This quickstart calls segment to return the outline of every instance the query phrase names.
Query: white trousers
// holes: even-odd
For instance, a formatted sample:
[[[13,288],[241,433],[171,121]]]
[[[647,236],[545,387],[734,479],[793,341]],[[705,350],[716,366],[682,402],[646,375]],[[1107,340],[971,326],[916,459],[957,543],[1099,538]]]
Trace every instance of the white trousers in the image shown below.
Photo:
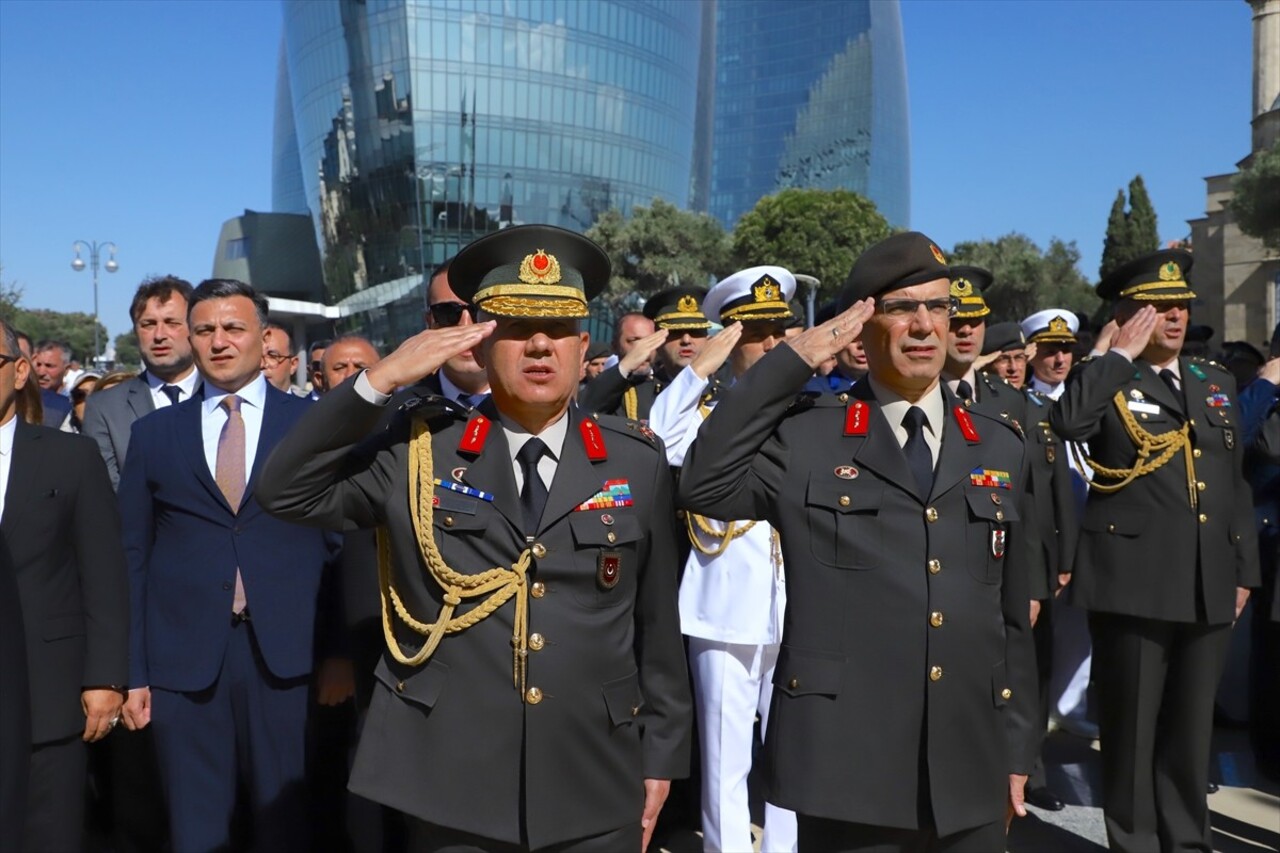
[[[1087,610],[1069,604],[1060,598],[1053,600],[1053,659],[1050,686],[1050,710],[1060,718],[1072,720],[1087,721],[1093,716],[1087,702],[1091,671],[1091,640],[1089,632]]]
[[[767,728],[773,675],[779,652],[778,644],[759,645],[737,644],[689,637],[690,664],[694,684],[702,763],[701,819],[704,851],[711,853],[749,851],[753,850],[747,780],[752,763],[755,716],[760,714],[762,735]],[[761,853],[794,853],[798,847],[795,813],[766,803]]]

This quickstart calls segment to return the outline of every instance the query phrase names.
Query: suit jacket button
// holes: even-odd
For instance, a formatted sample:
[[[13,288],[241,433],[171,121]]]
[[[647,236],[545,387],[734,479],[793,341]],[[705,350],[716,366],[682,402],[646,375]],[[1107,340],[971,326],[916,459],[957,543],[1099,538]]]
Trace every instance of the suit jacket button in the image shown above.
[[[530,594],[535,598],[542,598],[546,593],[546,587],[544,583],[538,580],[531,585]]]
[[[545,638],[539,633],[534,633],[529,636],[528,643],[530,649],[534,651],[541,650],[545,644]]]
[[[944,622],[944,614],[940,611],[933,611],[930,615],[930,625],[935,628],[938,628],[942,626]]]
[[[943,670],[941,666],[934,665],[929,669],[929,679],[935,682],[940,680],[943,676]]]
[[[527,689],[525,696],[526,704],[535,705],[541,702],[543,698],[542,691],[536,687],[531,687]]]
[[[799,678],[792,678],[788,683],[789,689],[798,689],[800,685]]]
[[[547,553],[547,548],[541,543],[536,543],[531,547],[532,555],[536,558],[541,559],[545,557]]]
[[[1006,687],[1002,690],[1000,694],[1002,699],[1006,700],[1010,700],[1013,695],[1012,690]]]
[[[927,568],[930,574],[938,574],[941,570],[942,566],[940,560],[936,559],[930,559],[927,564]]]
[[[939,513],[935,507],[930,506],[926,509],[925,516],[928,522],[932,523],[937,521],[939,517]]]

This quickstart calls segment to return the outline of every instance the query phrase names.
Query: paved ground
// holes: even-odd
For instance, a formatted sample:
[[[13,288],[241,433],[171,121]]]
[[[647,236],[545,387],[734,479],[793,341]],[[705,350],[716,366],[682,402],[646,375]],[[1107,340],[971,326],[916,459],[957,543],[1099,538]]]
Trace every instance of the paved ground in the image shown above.
[[[1043,750],[1051,786],[1069,804],[1062,812],[1046,812],[1031,808],[1028,818],[1016,821],[1008,841],[1008,853],[1096,853],[1107,849],[1100,800],[1100,770],[1097,743],[1060,731],[1050,734]],[[1280,786],[1255,773],[1246,733],[1237,729],[1218,729],[1215,733],[1214,775],[1221,785],[1220,791],[1209,798],[1212,814],[1214,850],[1223,853],[1255,853],[1280,850]],[[671,853],[694,853],[701,850],[701,838],[692,832],[675,831],[662,840],[662,849]]]

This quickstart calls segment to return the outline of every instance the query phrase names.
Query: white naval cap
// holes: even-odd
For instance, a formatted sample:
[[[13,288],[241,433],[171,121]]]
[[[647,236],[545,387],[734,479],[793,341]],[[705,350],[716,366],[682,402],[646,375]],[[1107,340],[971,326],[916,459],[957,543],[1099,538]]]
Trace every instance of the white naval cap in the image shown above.
[[[1037,312],[1022,321],[1020,325],[1027,342],[1056,342],[1075,343],[1079,325],[1079,318],[1072,312],[1065,309],[1052,308]]]
[[[722,325],[733,321],[774,320],[791,319],[793,315],[788,304],[796,292],[795,276],[788,270],[779,266],[764,265],[749,268],[731,274],[712,287],[703,302],[703,313],[708,317],[718,317]]]

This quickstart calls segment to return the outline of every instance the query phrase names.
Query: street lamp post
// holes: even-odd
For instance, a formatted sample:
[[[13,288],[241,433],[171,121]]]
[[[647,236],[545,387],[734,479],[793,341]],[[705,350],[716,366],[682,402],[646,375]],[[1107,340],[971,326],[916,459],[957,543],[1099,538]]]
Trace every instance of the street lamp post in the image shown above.
[[[98,277],[100,253],[105,248],[108,252],[108,258],[103,266],[109,274],[116,272],[119,267],[115,259],[117,248],[113,242],[108,241],[100,243],[78,240],[73,243],[74,259],[71,264],[73,270],[79,272],[85,269],[86,263],[80,256],[82,251],[88,251],[90,258],[88,266],[92,269],[94,297],[93,327],[94,331],[94,345],[93,364],[96,365],[100,356],[100,346],[98,326]]]
[[[806,303],[807,321],[807,327],[812,328],[815,324],[815,311],[816,297],[820,282],[816,277],[804,274],[795,274],[794,276],[798,283],[807,285]]]

